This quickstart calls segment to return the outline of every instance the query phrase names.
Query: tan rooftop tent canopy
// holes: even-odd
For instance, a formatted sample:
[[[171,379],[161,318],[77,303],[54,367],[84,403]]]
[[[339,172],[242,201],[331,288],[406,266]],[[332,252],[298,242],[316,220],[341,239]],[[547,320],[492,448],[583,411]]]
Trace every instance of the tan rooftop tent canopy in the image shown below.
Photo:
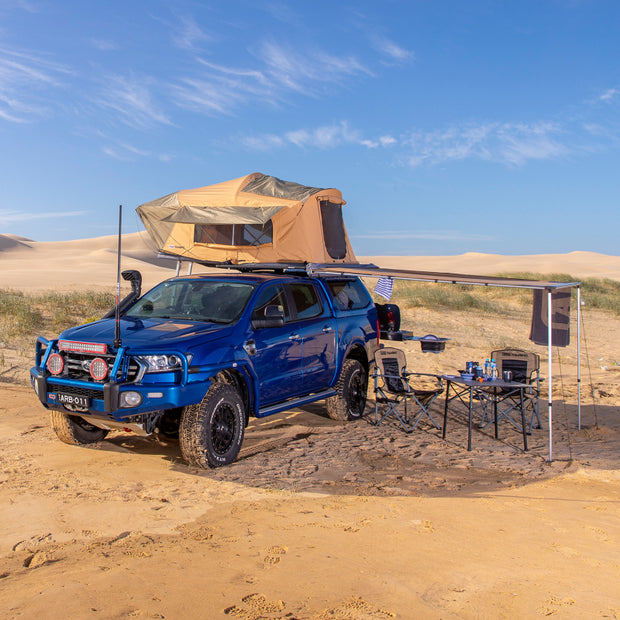
[[[249,262],[269,263],[282,262],[357,263],[343,222],[342,207],[345,203],[339,190],[310,187],[258,173],[254,173],[239,178],[209,186],[176,192],[139,206],[137,211],[146,229],[162,252],[200,261],[227,262],[238,264]]]

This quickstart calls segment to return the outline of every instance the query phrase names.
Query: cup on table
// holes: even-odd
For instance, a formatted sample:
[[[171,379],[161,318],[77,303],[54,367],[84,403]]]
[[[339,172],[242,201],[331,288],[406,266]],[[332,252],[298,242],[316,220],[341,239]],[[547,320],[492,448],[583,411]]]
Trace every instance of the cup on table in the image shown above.
[[[476,374],[476,369],[478,365],[478,362],[474,361],[469,361],[467,362],[466,363],[466,373],[472,374]]]
[[[508,370],[504,370],[506,371],[503,371],[503,380],[506,382],[511,382],[513,379],[513,375],[512,371]]]

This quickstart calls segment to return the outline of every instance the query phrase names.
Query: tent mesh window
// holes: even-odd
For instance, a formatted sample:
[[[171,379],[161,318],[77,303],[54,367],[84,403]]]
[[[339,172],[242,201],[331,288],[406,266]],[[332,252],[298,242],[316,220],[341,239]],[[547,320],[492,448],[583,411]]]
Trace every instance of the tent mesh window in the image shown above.
[[[237,246],[256,246],[268,244],[273,242],[273,225],[270,219],[265,224],[215,224],[195,225],[194,232],[194,243]]]
[[[346,255],[346,242],[342,212],[342,205],[327,201],[320,201],[321,216],[325,246],[331,258],[336,259],[343,259]]]

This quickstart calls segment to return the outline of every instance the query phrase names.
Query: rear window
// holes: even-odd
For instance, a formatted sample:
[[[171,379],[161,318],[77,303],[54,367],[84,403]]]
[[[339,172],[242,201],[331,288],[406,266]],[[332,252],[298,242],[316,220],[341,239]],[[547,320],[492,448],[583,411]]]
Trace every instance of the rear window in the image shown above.
[[[291,294],[296,306],[297,316],[298,320],[313,318],[322,314],[323,310],[316,291],[313,285],[302,283],[296,283],[290,285]]]
[[[327,284],[333,300],[334,306],[340,310],[353,310],[366,308],[370,304],[371,300],[363,284],[358,280],[347,280],[343,281],[329,280]]]

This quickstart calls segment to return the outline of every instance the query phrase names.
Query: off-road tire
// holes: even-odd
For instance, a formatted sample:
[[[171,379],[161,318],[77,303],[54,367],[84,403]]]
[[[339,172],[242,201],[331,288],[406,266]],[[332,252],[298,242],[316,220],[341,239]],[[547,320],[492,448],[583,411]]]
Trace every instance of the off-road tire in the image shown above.
[[[72,445],[86,445],[98,443],[104,439],[107,435],[108,431],[95,426],[89,423],[81,417],[69,415],[59,411],[53,410],[50,415],[51,425],[57,436],[63,442]]]
[[[340,376],[336,387],[337,395],[326,399],[326,405],[328,414],[331,419],[342,421],[353,420],[361,418],[364,412],[366,404],[368,384],[368,378],[366,370],[362,363],[354,359],[348,359],[344,361]]]
[[[245,413],[242,399],[235,388],[229,384],[216,382],[212,384],[200,405],[186,407],[182,414],[179,435],[180,448],[184,459],[190,464],[204,469],[228,465],[236,459],[242,444],[245,426]]]

